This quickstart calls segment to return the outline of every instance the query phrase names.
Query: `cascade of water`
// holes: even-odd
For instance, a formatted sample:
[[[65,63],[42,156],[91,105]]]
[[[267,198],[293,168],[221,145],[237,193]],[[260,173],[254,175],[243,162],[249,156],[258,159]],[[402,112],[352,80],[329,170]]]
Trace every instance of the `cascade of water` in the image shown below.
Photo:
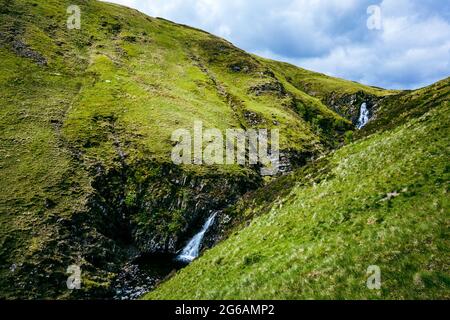
[[[183,249],[176,259],[180,261],[186,262],[190,262],[197,258],[199,254],[201,244],[203,239],[206,232],[212,224],[215,218],[217,213],[215,211],[207,220],[202,227],[202,228],[187,244]]]
[[[357,124],[357,128],[360,129],[362,128],[368,123],[369,119],[370,113],[367,107],[367,104],[364,102],[361,106],[360,110],[360,114],[359,119]]]

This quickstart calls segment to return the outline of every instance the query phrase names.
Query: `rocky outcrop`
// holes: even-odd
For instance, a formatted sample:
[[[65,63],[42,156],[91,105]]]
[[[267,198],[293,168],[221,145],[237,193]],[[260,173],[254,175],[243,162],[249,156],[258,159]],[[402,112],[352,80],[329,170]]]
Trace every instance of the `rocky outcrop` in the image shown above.
[[[375,116],[380,104],[381,98],[367,93],[363,91],[359,91],[359,92],[352,94],[343,95],[338,93],[333,92],[324,99],[324,103],[333,110],[342,116],[350,120],[355,125],[357,124],[359,116],[361,104],[365,102],[369,111],[369,118],[373,118]]]
[[[272,82],[268,82],[254,86],[249,89],[249,93],[251,93],[257,96],[259,96],[267,94],[271,94],[275,95],[280,98],[283,98],[288,96],[288,94],[285,89],[283,85],[279,82],[277,81],[270,81]]]
[[[360,109],[361,104],[365,102],[370,112],[371,118],[376,111],[378,107],[380,99],[376,96],[370,95],[362,91],[356,93],[349,95],[340,95],[337,93],[333,93],[325,99],[325,104],[327,105],[339,114],[352,121],[353,124],[356,124],[358,120]]]
[[[258,68],[258,65],[252,61],[250,60],[242,60],[238,61],[229,65],[228,67],[230,71],[238,73],[242,72],[243,73],[250,73],[254,71]]]
[[[186,239],[191,236],[197,225],[201,224],[211,210],[218,210],[235,201],[240,195],[261,185],[261,180],[257,173],[249,170],[247,175],[243,174],[237,175],[229,174],[211,173],[200,175],[185,171],[170,163],[148,163],[125,168],[123,172],[116,171],[98,176],[95,187],[98,192],[92,203],[93,210],[97,212],[96,216],[105,218],[98,222],[106,235],[131,243],[143,254],[169,253],[174,254],[183,244]]]
[[[29,47],[25,42],[20,39],[20,33],[16,30],[11,30],[11,33],[6,33],[0,32],[0,46],[10,46],[13,52],[18,56],[30,59],[40,66],[46,66],[48,63],[46,58],[38,52]]]

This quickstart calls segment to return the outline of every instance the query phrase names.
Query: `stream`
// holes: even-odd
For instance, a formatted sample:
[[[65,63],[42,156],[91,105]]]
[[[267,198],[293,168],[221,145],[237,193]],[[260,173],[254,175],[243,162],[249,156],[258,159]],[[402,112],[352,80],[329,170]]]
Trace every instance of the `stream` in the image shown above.
[[[200,230],[189,240],[185,246],[177,255],[169,254],[163,254],[143,256],[126,265],[115,281],[115,292],[114,299],[119,300],[131,300],[140,298],[144,294],[154,289],[161,281],[165,279],[173,273],[185,267],[191,262],[198,257],[201,251],[203,241],[205,234],[213,224],[218,212],[213,212],[205,222]]]

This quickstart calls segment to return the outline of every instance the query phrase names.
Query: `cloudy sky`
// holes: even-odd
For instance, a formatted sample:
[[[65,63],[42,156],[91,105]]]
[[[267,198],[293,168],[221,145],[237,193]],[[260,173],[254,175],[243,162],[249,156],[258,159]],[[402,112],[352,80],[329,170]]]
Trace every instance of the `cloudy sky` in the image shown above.
[[[305,68],[371,85],[387,88],[409,89],[421,87],[450,76],[450,1],[446,0],[107,0],[135,8],[152,16],[156,16],[203,29],[225,38],[244,50],[266,57],[289,62]]]

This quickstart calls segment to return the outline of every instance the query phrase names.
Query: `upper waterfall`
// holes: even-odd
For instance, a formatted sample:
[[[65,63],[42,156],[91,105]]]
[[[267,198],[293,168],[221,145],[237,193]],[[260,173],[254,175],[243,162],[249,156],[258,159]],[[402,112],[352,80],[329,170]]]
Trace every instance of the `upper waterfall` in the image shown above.
[[[361,106],[360,111],[360,115],[358,120],[357,127],[359,129],[363,128],[369,121],[369,116],[370,114],[366,103],[364,102]]]

